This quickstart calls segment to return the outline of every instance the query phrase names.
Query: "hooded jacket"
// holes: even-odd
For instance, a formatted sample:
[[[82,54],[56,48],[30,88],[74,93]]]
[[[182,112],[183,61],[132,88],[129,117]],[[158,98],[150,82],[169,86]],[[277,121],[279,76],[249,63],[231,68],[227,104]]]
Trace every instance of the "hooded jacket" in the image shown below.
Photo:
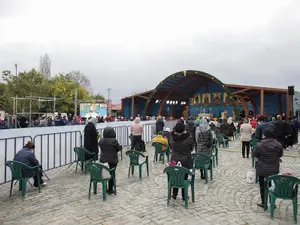
[[[143,131],[143,127],[141,123],[140,124],[140,119],[138,116],[137,119],[136,117],[133,125],[131,125],[131,132],[133,136],[138,136],[142,135]]]
[[[99,152],[98,145],[98,133],[94,124],[95,123],[93,123],[89,121],[87,125],[85,126],[84,131],[84,148],[91,152],[95,153],[97,156]]]
[[[162,135],[157,135],[154,139],[153,137],[152,143],[159,143],[163,145],[162,147],[162,151],[165,151],[167,146],[168,146],[169,142],[168,144],[168,139],[163,137]]]
[[[174,131],[171,134],[171,142],[172,148],[171,161],[176,161],[176,162],[180,161],[183,167],[190,169],[193,167],[193,162],[192,158],[191,153],[193,150],[194,146],[194,142],[192,137],[189,132],[178,133]]]
[[[164,122],[160,117],[156,122],[156,133],[160,132],[158,131],[163,131],[164,126]]]
[[[256,165],[256,175],[266,177],[277,174],[279,173],[279,169],[280,157],[282,157],[283,153],[283,149],[280,143],[275,140],[277,139],[269,138],[265,138],[258,143],[256,148],[254,152],[253,151],[253,156],[257,158],[258,159]]]
[[[111,127],[106,127],[103,132],[103,138],[100,139],[99,144],[101,151],[100,156],[100,160],[98,160],[102,163],[104,163],[106,162],[110,164],[117,164],[118,162],[118,157],[117,153],[121,150],[121,147],[118,142],[116,138],[116,134],[113,128]]]

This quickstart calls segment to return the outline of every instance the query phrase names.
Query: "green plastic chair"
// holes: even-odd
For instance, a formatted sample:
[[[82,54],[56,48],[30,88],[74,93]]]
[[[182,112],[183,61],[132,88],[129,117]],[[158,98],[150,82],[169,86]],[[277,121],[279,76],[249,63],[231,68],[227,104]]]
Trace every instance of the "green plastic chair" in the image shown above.
[[[298,197],[298,187],[300,183],[300,180],[297,178],[292,176],[282,175],[274,175],[265,179],[264,189],[265,193],[264,198],[265,198],[264,203],[264,208],[266,212],[267,208],[268,196],[270,196],[270,206],[271,218],[273,221],[274,217],[275,202],[277,198],[285,200],[292,200],[293,202],[293,208],[294,222],[296,225],[297,221]],[[267,184],[271,184],[271,187],[267,187],[270,186]]]
[[[128,177],[130,177],[130,169],[132,173],[133,176],[134,174],[134,166],[138,166],[139,168],[139,174],[140,180],[142,177],[142,167],[145,163],[146,164],[147,174],[148,177],[149,175],[149,171],[148,156],[146,156],[143,154],[137,151],[133,150],[130,150],[126,152],[126,155],[130,158],[130,162],[128,174]],[[146,159],[144,160],[140,159],[140,156],[144,158]]]
[[[218,166],[218,148],[217,143],[218,145],[218,141],[217,139],[213,139],[213,144],[212,159],[213,165],[214,167]]]
[[[76,153],[76,157],[77,156],[75,161],[73,162],[72,163],[69,167],[75,162],[76,162],[76,173],[77,171],[78,166],[80,163],[81,169],[82,172],[84,169],[84,167],[86,171],[86,167],[83,166],[89,162],[96,161],[93,158],[88,160],[85,160],[85,155],[94,156],[95,154],[96,153],[92,153],[85,149],[86,148],[80,147],[74,147],[74,152]]]
[[[219,145],[220,148],[221,144],[223,145],[223,148],[228,148],[229,146],[228,138],[223,134],[221,133],[216,133],[216,137],[218,141]]]
[[[111,169],[104,165],[105,164],[94,162],[88,162],[86,165],[87,168],[90,172],[90,181],[89,188],[88,199],[90,199],[92,183],[93,183],[93,187],[94,195],[97,194],[97,186],[98,182],[101,182],[102,184],[102,191],[103,201],[107,200],[106,199],[106,195],[107,183],[110,179],[114,178],[114,192],[116,196],[116,187],[115,172],[115,168]],[[110,173],[110,177],[102,177],[102,173],[104,169],[105,170]]]
[[[15,161],[7,161],[6,163],[6,167],[7,166],[10,168],[12,176],[11,180],[10,195],[11,198],[12,193],[13,182],[16,180],[19,181],[19,191],[22,191],[22,199],[24,200],[26,193],[26,188],[28,180],[33,177],[23,177],[22,173],[23,169],[34,170],[39,170],[37,169],[41,166],[39,165],[32,167],[29,166],[21,162]],[[37,176],[38,182],[38,193],[40,193],[40,178],[41,177]]]
[[[180,188],[184,189],[185,204],[185,208],[188,208],[188,188],[190,184],[191,186],[192,198],[192,202],[196,201],[195,200],[194,185],[194,175],[191,171],[186,168],[177,166],[169,166],[164,169],[164,173],[166,173],[168,178],[168,198],[167,203],[169,206],[169,202],[171,198],[171,192],[172,188]],[[186,176],[191,176],[191,179],[189,179],[185,180]]]
[[[170,161],[169,146],[166,146],[160,143],[154,142],[156,143],[152,143],[152,147],[153,146],[155,147],[154,162],[158,161],[158,154],[162,155],[162,163],[164,164],[165,155],[167,156],[167,160]],[[164,151],[162,151],[162,147],[165,146],[166,150]]]
[[[210,178],[212,181],[213,177],[213,168],[211,156],[205,155],[207,154],[199,153],[193,153],[192,156],[194,164],[194,165],[193,169],[194,175],[196,171],[194,170],[199,169],[203,169],[204,171],[205,179],[207,185],[208,182],[208,169],[210,169]]]

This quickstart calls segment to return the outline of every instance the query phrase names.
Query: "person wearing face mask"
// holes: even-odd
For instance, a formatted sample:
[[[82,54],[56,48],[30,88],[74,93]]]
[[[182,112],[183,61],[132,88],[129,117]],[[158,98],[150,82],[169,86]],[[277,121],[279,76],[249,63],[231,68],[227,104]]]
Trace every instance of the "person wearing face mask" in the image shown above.
[[[18,152],[17,153],[14,158],[13,161],[17,161],[25,164],[31,167],[37,166],[40,165],[39,162],[36,158],[34,153],[33,151],[35,147],[34,143],[28,141],[26,145]],[[34,187],[38,187],[38,175],[40,178],[40,182],[41,186],[45,186],[47,184],[43,181],[42,176],[42,167],[40,166],[40,168],[36,169],[23,169],[22,174],[22,175],[24,178],[29,177],[33,177],[34,181]]]

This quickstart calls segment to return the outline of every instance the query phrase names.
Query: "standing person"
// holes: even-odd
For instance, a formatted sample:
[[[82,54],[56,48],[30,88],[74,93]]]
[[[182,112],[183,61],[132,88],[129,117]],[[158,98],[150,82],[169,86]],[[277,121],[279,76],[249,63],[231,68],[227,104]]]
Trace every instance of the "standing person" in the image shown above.
[[[39,162],[36,158],[34,152],[35,144],[29,141],[28,141],[26,145],[16,154],[13,160],[16,161],[21,162],[31,167],[37,166],[40,165]],[[42,167],[40,166],[40,168],[34,170],[30,169],[23,169],[22,174],[22,175],[24,178],[33,176],[34,182],[34,187],[38,187],[38,175],[40,179],[40,183],[43,187],[44,186],[47,184],[43,181],[42,176]]]
[[[258,142],[262,140],[262,135],[264,131],[264,130],[269,128],[274,129],[274,133],[275,132],[275,128],[274,124],[270,123],[266,121],[266,117],[264,115],[260,115],[257,120],[258,120],[258,124],[255,132],[255,136],[258,141]],[[255,129],[254,126],[253,128]]]
[[[230,137],[230,135],[233,135],[233,130],[231,133],[231,129],[229,123],[228,123],[226,118],[225,117],[222,121],[221,125],[220,126],[220,133],[224,134],[226,137]]]
[[[122,148],[119,144],[116,138],[116,134],[113,128],[111,127],[106,127],[103,132],[103,138],[100,139],[99,144],[101,150],[100,157],[99,161],[102,163],[108,163],[110,169],[114,168],[116,169],[118,162],[118,153],[121,149]],[[113,178],[109,180],[108,187],[108,194],[114,194],[113,188],[114,184],[114,182]]]
[[[300,129],[300,124],[296,116],[293,118],[292,124],[293,130],[294,144],[297,144],[298,142],[298,133]]]
[[[156,122],[156,134],[161,131],[163,131],[164,127],[164,122],[161,116],[158,116],[158,118]]]
[[[275,175],[279,173],[280,161],[280,157],[282,157],[283,153],[283,148],[281,144],[275,139],[275,130],[271,128],[268,128],[263,131],[264,138],[258,143],[256,148],[253,153],[253,157],[257,158],[256,169],[256,175],[259,176],[260,193],[261,197],[261,203],[258,204],[259,207],[264,207],[264,179],[272,175]]]
[[[196,153],[201,153],[205,154],[210,157],[211,157],[213,148],[213,137],[211,129],[207,120],[208,119],[202,118],[200,121],[200,123],[196,130],[196,141],[197,145],[196,149]],[[205,179],[204,173],[203,169],[200,169],[201,173],[201,179]]]
[[[194,116],[193,118],[192,116],[188,118],[187,123],[187,129],[188,131],[191,135],[193,139],[195,144],[196,144],[195,131],[196,133],[196,126]]]
[[[285,148],[285,139],[288,134],[288,130],[289,126],[285,121],[283,121],[281,116],[279,115],[278,114],[277,119],[274,123],[275,129],[275,136],[277,141]]]
[[[86,155],[86,160],[93,158],[96,160],[97,160],[99,151],[98,144],[98,133],[96,129],[97,125],[97,118],[91,118],[88,122],[84,129],[84,148],[88,150],[89,152],[94,153],[95,153],[94,156],[90,156]]]
[[[244,123],[240,126],[240,130],[242,145],[242,155],[244,159],[245,157],[245,149],[247,149],[247,158],[249,158],[250,147],[250,143],[252,134],[252,127],[247,119],[244,119]]]
[[[131,150],[134,150],[136,146],[140,141],[141,143],[142,138],[143,128],[142,124],[140,122],[140,118],[138,117],[136,117],[134,121],[134,124],[131,125],[131,132],[132,136],[131,143]]]
[[[233,118],[231,117],[230,116],[228,120],[229,128],[229,132],[230,130],[229,137],[233,138],[234,134],[234,133],[236,130],[236,128],[233,122]]]
[[[185,132],[185,125],[182,123],[178,122],[175,126],[173,132],[171,132],[171,144],[172,146],[171,161],[176,161],[177,164],[180,160],[180,162],[182,166],[188,169],[192,169],[193,165],[193,161],[192,158],[191,153],[193,150],[194,146],[194,142],[192,137],[189,132]],[[172,198],[175,200],[178,194],[178,188],[173,188],[173,193]],[[185,199],[184,196],[184,190],[182,190],[182,198]],[[186,179],[188,178],[187,176]]]

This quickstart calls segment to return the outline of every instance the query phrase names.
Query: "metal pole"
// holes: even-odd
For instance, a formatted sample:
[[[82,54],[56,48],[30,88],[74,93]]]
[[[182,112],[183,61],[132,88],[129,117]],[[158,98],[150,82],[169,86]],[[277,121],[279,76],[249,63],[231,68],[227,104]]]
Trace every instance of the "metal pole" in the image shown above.
[[[16,74],[14,75],[18,76],[17,70],[18,68],[18,64],[14,64],[15,66],[15,70]]]
[[[15,128],[17,128],[17,95],[15,98],[15,103],[16,101],[15,106]]]
[[[53,100],[54,104],[53,105],[53,113],[55,113],[56,107],[56,101],[55,103],[56,99],[54,94]]]
[[[32,106],[32,93],[30,96],[30,113],[29,122],[31,128],[31,120]]]
[[[78,101],[77,96],[77,89],[75,89],[74,104],[75,102],[74,107],[74,116],[77,116],[77,99]]]

